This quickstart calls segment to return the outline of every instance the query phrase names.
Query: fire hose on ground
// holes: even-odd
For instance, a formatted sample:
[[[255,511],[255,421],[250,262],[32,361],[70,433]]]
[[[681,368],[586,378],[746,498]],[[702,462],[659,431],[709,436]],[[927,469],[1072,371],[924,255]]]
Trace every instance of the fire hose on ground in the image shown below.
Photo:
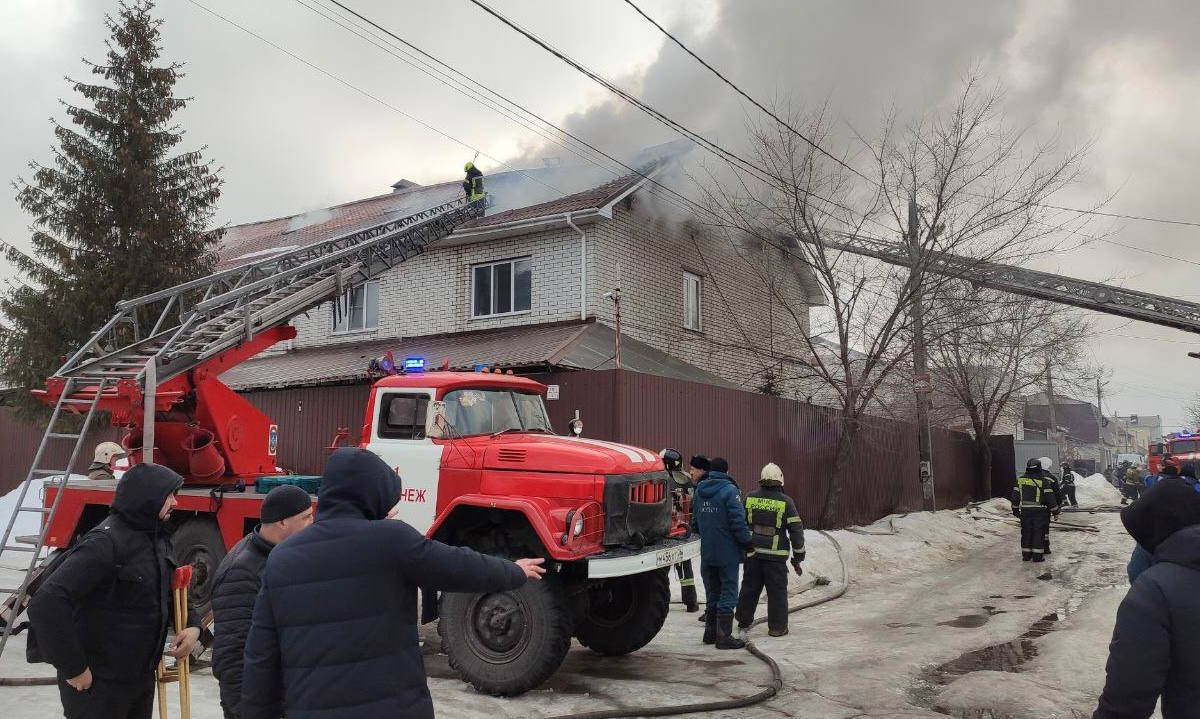
[[[776,661],[748,640],[745,649],[768,666],[772,676],[770,685],[752,695],[676,706],[634,707],[618,709],[599,710],[553,716],[548,719],[619,719],[627,717],[658,716],[671,716],[719,711],[743,708],[764,702],[776,696],[783,687],[782,673]],[[849,583],[848,573],[841,546],[833,536],[824,530],[816,530],[832,543],[838,558],[842,575],[842,585],[832,594],[789,606],[789,614],[820,605],[841,597],[846,593]],[[752,621],[751,626],[757,626],[767,621],[765,616]]]

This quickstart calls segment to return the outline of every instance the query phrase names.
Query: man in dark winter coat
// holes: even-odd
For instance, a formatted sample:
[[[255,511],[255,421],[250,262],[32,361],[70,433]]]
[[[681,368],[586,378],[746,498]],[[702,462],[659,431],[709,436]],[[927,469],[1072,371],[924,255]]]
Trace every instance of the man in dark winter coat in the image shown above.
[[[34,596],[29,608],[31,627],[43,655],[57,670],[60,695],[66,719],[150,719],[154,704],[155,670],[162,655],[169,621],[173,618],[171,581],[175,566],[167,521],[177,502],[175,495],[184,482],[181,476],[161,465],[136,464],[117,484],[109,516],[84,536]],[[200,634],[195,623],[176,637],[170,653],[178,659],[191,652]],[[200,614],[188,612],[193,622]]]
[[[400,477],[375,454],[358,448],[342,448],[332,454],[319,487],[316,523],[270,552],[245,649],[241,711],[242,719],[346,719],[424,719],[434,716],[417,631],[417,589],[459,592],[497,592],[519,588],[528,578],[541,578],[543,559],[506,560],[429,540],[403,521],[378,521],[392,517],[401,493]]]
[[[751,545],[751,537],[736,483],[727,473],[728,461],[718,457],[711,460],[711,467],[694,492],[692,523],[701,536],[701,573],[707,599],[706,624],[703,640],[706,644],[715,644],[718,649],[736,649],[744,647],[744,642],[733,635],[733,615],[737,604],[739,565],[743,550]]]
[[[746,517],[751,528],[753,548],[745,563],[742,589],[739,596],[736,615],[739,628],[745,630],[750,628],[763,588],[767,590],[768,632],[773,638],[788,634],[787,588],[788,577],[786,564],[789,560],[798,577],[802,575],[801,563],[805,556],[803,526],[793,500],[783,492],[784,474],[778,465],[770,463],[763,467],[760,477],[760,488],[748,494],[745,501]]]
[[[1195,718],[1200,702],[1200,625],[1195,618],[1200,615],[1200,494],[1182,478],[1162,478],[1137,501],[1122,511],[1121,518],[1131,537],[1153,554],[1154,564],[1140,574],[1118,609],[1106,670],[1108,678],[1093,719],[1145,719],[1151,716],[1160,697],[1163,719]]]
[[[1058,507],[1058,500],[1053,487],[1046,477],[1039,459],[1030,459],[1027,464],[1026,470],[1017,480],[1012,499],[1012,511],[1021,521],[1021,543],[1022,557],[1024,561],[1044,562],[1046,536],[1048,532],[1051,510]]]
[[[226,719],[237,719],[241,695],[243,658],[245,644],[261,582],[261,573],[269,555],[275,546],[312,524],[313,510],[310,495],[298,486],[282,485],[272,489],[263,500],[260,512],[260,524],[229,551],[221,563],[214,578],[212,606],[216,630],[212,651],[212,670],[219,683],[221,703]]]

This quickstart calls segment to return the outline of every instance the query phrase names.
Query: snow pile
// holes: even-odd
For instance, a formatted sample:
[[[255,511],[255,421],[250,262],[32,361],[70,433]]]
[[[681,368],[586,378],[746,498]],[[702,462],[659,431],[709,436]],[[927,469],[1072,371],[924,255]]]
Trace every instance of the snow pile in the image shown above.
[[[1102,474],[1097,473],[1085,478],[1080,477],[1076,472],[1076,497],[1081,507],[1096,506],[1105,506],[1121,504],[1122,496],[1119,490],[1112,486]]]

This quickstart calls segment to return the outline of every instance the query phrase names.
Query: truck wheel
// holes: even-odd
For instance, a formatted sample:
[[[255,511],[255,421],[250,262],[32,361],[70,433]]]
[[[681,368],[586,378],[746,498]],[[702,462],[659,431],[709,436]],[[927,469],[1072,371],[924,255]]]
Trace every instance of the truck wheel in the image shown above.
[[[550,578],[539,581],[528,581],[516,590],[483,594],[443,593],[440,606],[438,631],[442,641],[442,651],[448,655],[450,666],[478,691],[497,696],[516,696],[536,687],[556,672],[565,658],[571,642],[571,623],[570,614],[561,586]]]
[[[183,523],[175,532],[173,541],[176,563],[180,566],[187,564],[193,565],[193,576],[188,592],[189,599],[203,616],[211,607],[213,584],[218,566],[226,554],[224,542],[217,524],[210,519],[194,518]]]
[[[670,592],[667,570],[663,569],[604,580],[589,590],[589,603],[587,613],[575,623],[576,636],[582,645],[601,654],[612,656],[628,654],[641,648],[651,641],[662,628],[669,610]]]

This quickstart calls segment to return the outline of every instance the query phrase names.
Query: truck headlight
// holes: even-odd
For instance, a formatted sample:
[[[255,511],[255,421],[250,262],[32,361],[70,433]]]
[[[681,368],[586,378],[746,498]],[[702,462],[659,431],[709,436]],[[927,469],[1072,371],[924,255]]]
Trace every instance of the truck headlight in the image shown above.
[[[576,537],[580,536],[583,530],[584,526],[584,520],[581,516],[575,520],[573,527],[573,535]]]

